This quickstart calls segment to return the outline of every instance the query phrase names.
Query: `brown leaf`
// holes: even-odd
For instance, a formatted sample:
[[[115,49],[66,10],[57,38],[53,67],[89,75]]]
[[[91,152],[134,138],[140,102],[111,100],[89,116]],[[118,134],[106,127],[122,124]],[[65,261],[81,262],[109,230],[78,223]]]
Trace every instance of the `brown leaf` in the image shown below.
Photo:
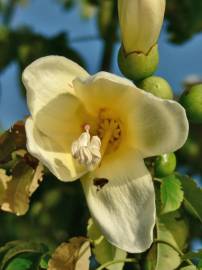
[[[23,121],[18,121],[20,122],[17,122],[8,130],[1,135],[0,136],[0,163],[4,163],[10,160],[11,160],[11,153],[19,149],[26,149],[26,137],[24,123]]]
[[[57,247],[50,260],[48,266],[48,270],[89,270],[89,266],[90,262],[89,259],[91,254],[90,249],[90,244],[88,240],[86,238],[82,237],[76,237],[78,238],[73,238],[68,242],[70,243],[63,243],[58,247]]]
[[[5,195],[8,183],[10,180],[12,178],[6,175],[6,171],[2,169],[0,169],[0,205],[3,202]]]
[[[1,209],[4,211],[10,212],[14,213],[18,215],[23,215],[28,211],[29,207],[29,198],[38,187],[43,175],[43,166],[39,163],[35,170],[29,165],[28,165],[24,159],[21,159],[14,168],[12,174],[12,176],[7,184],[3,200],[1,203]]]

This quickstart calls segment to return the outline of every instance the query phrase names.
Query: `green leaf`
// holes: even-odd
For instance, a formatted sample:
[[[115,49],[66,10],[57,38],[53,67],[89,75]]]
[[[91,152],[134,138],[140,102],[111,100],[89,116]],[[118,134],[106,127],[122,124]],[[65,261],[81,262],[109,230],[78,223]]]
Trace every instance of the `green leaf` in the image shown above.
[[[183,257],[185,259],[191,259],[189,260],[194,259],[196,258],[197,259],[202,259],[202,249],[200,250],[199,250],[196,252],[190,252],[186,253]]]
[[[31,268],[33,264],[31,263],[33,262],[28,259],[24,258],[14,258],[8,265],[5,269],[6,270],[30,270],[34,268]]]
[[[101,264],[114,260],[125,259],[127,255],[127,253],[126,252],[110,244],[104,237],[101,233],[99,229],[93,221],[94,220],[90,219],[88,225],[87,229],[88,231],[88,237],[92,240],[93,246],[93,252],[95,256],[97,261]],[[107,269],[112,270],[122,270],[124,265],[124,263],[118,263],[120,264],[115,264],[107,267]]]
[[[177,175],[177,176],[181,182],[184,193],[184,199],[185,207],[189,209],[190,212],[202,222],[202,189],[198,187],[195,181],[191,178],[187,176],[183,176]]]
[[[39,253],[23,253],[11,259],[6,265],[5,270],[39,270],[39,266],[41,257],[41,254]]]
[[[48,263],[51,257],[49,254],[44,254],[41,258],[40,263],[40,267],[43,269],[47,269],[48,267]]]
[[[45,252],[46,254],[48,250],[47,247],[43,244],[30,242],[28,241],[14,241],[16,242],[11,242],[10,246],[9,243],[5,246],[7,246],[6,251],[4,254],[0,263],[0,270],[3,270],[8,263],[15,257],[21,254],[29,253],[30,255],[28,256],[33,256],[37,255],[37,258],[40,258]],[[0,252],[2,248],[3,249],[2,247],[0,250]]]
[[[197,267],[193,265],[194,266],[190,265],[192,266],[188,266],[181,268],[179,269],[181,270],[197,270]]]
[[[158,217],[156,226],[157,230],[157,239],[164,241],[169,243],[179,250],[183,250],[185,246],[188,234],[188,230],[187,225],[185,221],[181,219],[179,212],[178,211],[163,215]],[[178,252],[168,245],[163,243],[158,243],[153,245],[148,254],[146,261],[146,270],[174,270],[180,265],[182,261]]]
[[[0,247],[0,263],[2,260],[2,259],[8,250],[16,246],[22,242],[19,240],[15,240],[17,241],[12,241],[5,244],[4,246]],[[1,263],[0,264],[1,266]]]
[[[175,211],[176,210],[180,207],[183,200],[183,193],[181,183],[178,178],[174,175],[170,175],[170,176],[163,178],[163,180],[161,186],[161,194],[162,210],[162,214],[164,214]]]
[[[201,259],[198,264],[198,266],[199,270],[202,270],[202,259]]]

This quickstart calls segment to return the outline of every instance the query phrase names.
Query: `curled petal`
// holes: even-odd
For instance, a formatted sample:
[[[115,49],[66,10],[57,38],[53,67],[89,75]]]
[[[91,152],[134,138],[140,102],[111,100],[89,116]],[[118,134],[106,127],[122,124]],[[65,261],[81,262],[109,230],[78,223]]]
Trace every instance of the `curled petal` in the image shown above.
[[[28,66],[24,71],[22,77],[23,82],[27,91],[27,101],[29,109],[32,115],[32,117],[35,116],[38,111],[52,100],[56,98],[59,94],[69,93],[73,94],[74,90],[72,84],[75,77],[88,78],[88,73],[76,63],[64,57],[60,56],[48,56],[46,57],[40,58]]]
[[[85,167],[79,165],[73,158],[70,152],[68,152],[64,145],[63,147],[51,138],[41,132],[37,128],[34,123],[30,116],[26,121],[27,146],[29,152],[43,163],[57,178],[63,181],[72,181],[77,179],[86,173]]]

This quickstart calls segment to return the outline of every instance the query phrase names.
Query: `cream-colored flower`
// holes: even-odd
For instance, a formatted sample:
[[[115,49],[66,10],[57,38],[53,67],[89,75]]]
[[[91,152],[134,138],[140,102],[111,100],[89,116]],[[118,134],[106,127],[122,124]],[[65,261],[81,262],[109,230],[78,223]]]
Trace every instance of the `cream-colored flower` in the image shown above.
[[[72,181],[80,178],[92,216],[100,227],[103,234],[112,244],[130,252],[141,252],[149,248],[153,239],[153,229],[155,222],[155,194],[151,176],[144,163],[144,158],[174,151],[181,147],[187,138],[188,124],[184,109],[177,102],[164,100],[153,96],[139,89],[129,80],[104,72],[91,76],[77,64],[63,57],[55,56],[50,56],[39,59],[26,68],[23,74],[23,81],[27,91],[27,101],[31,115],[26,122],[27,146],[31,154],[43,162],[53,174],[63,181]]]
[[[118,4],[119,18],[122,40],[123,46],[126,54],[129,54],[133,52],[140,53],[148,54],[152,47],[156,45],[159,36],[163,21],[165,9],[165,0],[118,0]]]

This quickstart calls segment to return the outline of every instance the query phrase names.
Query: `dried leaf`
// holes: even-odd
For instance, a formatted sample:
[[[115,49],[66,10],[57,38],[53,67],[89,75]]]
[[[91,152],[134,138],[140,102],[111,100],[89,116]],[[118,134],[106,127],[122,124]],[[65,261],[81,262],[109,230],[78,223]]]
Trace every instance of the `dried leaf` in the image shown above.
[[[11,128],[1,135],[0,136],[0,163],[3,163],[8,161],[11,160],[11,153],[19,149],[26,149],[26,137],[24,123],[23,121],[18,121],[20,122],[16,122]]]
[[[48,270],[68,270],[89,270],[89,265],[90,263],[89,258],[91,254],[90,251],[90,245],[89,241],[85,238],[81,237],[76,237],[78,238],[73,238],[68,242],[70,243],[63,243],[56,249],[51,258],[48,265]]]
[[[1,204],[1,209],[4,211],[10,212],[14,213],[18,215],[23,215],[28,211],[29,207],[29,198],[38,187],[43,175],[43,166],[39,163],[35,169],[26,163],[25,159],[21,159],[14,168],[12,174],[12,176],[7,184],[7,185],[4,196],[3,201]]]
[[[0,169],[0,205],[3,201],[5,196],[7,186],[9,181],[10,181],[11,177],[10,177],[6,175],[6,171],[2,169]]]

